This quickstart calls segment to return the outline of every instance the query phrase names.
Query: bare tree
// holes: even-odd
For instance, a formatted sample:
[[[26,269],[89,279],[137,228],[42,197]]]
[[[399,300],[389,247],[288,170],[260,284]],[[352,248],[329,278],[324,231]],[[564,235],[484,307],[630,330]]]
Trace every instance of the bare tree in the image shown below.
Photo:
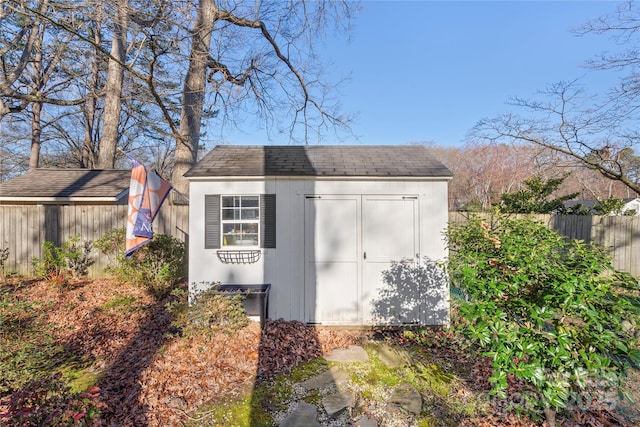
[[[262,125],[286,137],[286,142],[309,142],[326,132],[347,125],[349,118],[338,113],[338,104],[330,96],[334,85],[323,81],[322,67],[313,49],[325,31],[335,28],[346,33],[356,6],[348,1],[327,2],[229,1],[167,2],[163,0],[131,1],[101,0],[83,3],[62,0],[49,4],[48,0],[33,1],[3,0],[0,4],[0,27],[0,54],[4,65],[0,82],[0,114],[20,113],[32,102],[39,102],[50,119],[38,132],[44,142],[47,138],[57,150],[52,158],[58,164],[65,151],[83,167],[113,167],[118,160],[117,146],[134,151],[136,156],[148,159],[166,173],[172,173],[174,185],[184,194],[188,186],[182,174],[196,161],[204,145],[201,137],[210,129],[239,126],[245,117],[260,118]],[[35,57],[34,51],[36,30],[44,25],[67,34],[76,57],[68,55],[55,70],[76,69],[64,97],[36,95],[18,84]],[[51,57],[52,46],[44,46],[42,59]],[[83,16],[82,25],[77,25],[77,16]]]
[[[635,152],[640,143],[640,136],[635,128],[637,122],[629,119],[633,116],[627,109],[616,104],[606,103],[596,104],[592,97],[587,96],[579,85],[575,81],[555,83],[539,93],[541,100],[533,99],[514,99],[510,104],[525,111],[524,116],[512,113],[480,121],[471,132],[472,138],[482,141],[503,142],[516,142],[532,144],[561,153],[568,158],[598,172],[609,179],[619,181],[636,193],[640,193],[640,172],[637,168],[638,161]]]
[[[74,48],[73,34],[51,23],[54,18],[60,25],[78,30],[86,25],[86,20],[78,18],[74,12],[79,6],[58,2],[54,4],[44,1],[32,5],[27,2],[6,1],[2,26],[4,31],[3,44],[0,53],[3,65],[0,77],[0,106],[0,121],[8,115],[27,114],[31,123],[31,150],[29,168],[33,169],[39,166],[45,127],[55,123],[57,118],[51,114],[46,114],[45,106],[51,106],[55,109],[65,109],[82,104],[87,99],[83,96],[73,96],[70,89],[83,73],[79,68],[70,64],[77,61],[77,53],[72,53]]]
[[[425,143],[430,152],[453,172],[453,177],[449,184],[449,209],[454,211],[459,210],[487,210],[493,205],[500,202],[500,195],[526,189],[525,179],[536,178],[545,181],[562,178],[562,183],[554,197],[570,193],[578,193],[580,199],[607,199],[611,197],[620,198],[630,197],[634,194],[619,181],[610,180],[594,170],[556,151],[533,144],[515,144],[489,143],[484,142],[467,143],[461,147],[449,147],[437,146],[431,143]]]
[[[346,126],[347,119],[335,113],[333,107],[326,103],[326,86],[321,83],[319,70],[315,68],[318,59],[314,57],[314,42],[327,27],[330,20],[349,19],[354,9],[348,2],[313,2],[296,1],[287,3],[266,1],[250,2],[226,2],[219,4],[213,0],[199,0],[193,29],[188,70],[184,80],[180,126],[177,140],[172,182],[178,191],[187,194],[188,184],[183,175],[197,160],[200,144],[201,122],[207,92],[211,94],[211,104],[221,106],[225,118],[232,117],[234,105],[246,108],[249,103],[256,108],[256,112],[268,121],[288,110],[289,116],[288,141],[310,141],[310,129],[318,133],[329,126]]]
[[[614,52],[602,52],[587,62],[587,67],[596,70],[617,70],[624,73],[620,80],[609,95],[612,102],[616,102],[620,106],[624,106],[627,113],[634,113],[640,106],[640,7],[636,1],[627,1],[618,5],[613,13],[595,19],[576,29],[575,32],[580,35],[595,34],[607,36],[619,45],[621,50]]]
[[[640,8],[636,2],[629,1],[618,6],[614,13],[592,20],[574,31],[580,35],[592,33],[609,36],[621,46],[622,50],[618,52],[605,52],[586,63],[592,70],[617,70],[624,73],[617,83],[613,81],[610,93],[588,96],[577,81],[561,82],[551,85],[534,99],[515,98],[510,104],[520,110],[522,114],[512,113],[480,121],[471,133],[474,138],[481,141],[520,142],[534,144],[559,153],[567,159],[572,159],[574,164],[581,164],[611,180],[619,182],[636,194],[640,194],[640,176],[638,152],[640,145],[640,133],[637,126],[640,112]]]

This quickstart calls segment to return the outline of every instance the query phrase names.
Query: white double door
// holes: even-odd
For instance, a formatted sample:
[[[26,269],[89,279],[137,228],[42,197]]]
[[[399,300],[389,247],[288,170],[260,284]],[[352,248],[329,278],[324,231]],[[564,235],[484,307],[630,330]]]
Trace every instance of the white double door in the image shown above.
[[[383,271],[388,270],[392,261],[419,258],[418,196],[307,195],[305,201],[305,319],[308,323],[331,324],[369,324],[373,322],[372,311],[373,305],[382,298],[379,291],[384,286]],[[403,323],[418,322],[420,314],[416,310],[402,314]]]

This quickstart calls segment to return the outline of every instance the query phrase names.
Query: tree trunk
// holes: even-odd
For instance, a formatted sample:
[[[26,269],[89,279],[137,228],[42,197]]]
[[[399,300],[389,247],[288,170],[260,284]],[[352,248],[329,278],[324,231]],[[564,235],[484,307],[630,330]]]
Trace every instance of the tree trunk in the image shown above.
[[[32,105],[32,124],[31,147],[29,165],[29,170],[33,170],[39,167],[39,157],[41,145],[41,121],[42,103],[38,102],[34,102]]]
[[[124,71],[121,63],[124,62],[127,30],[127,15],[129,0],[118,0],[111,49],[111,57],[108,63],[108,70],[107,81],[105,87],[105,95],[104,116],[102,134],[99,149],[98,162],[97,167],[101,169],[113,169],[115,164],[116,150],[119,137],[118,130],[120,122],[121,104]]]
[[[175,154],[175,162],[171,182],[179,194],[173,197],[174,203],[180,203],[183,199],[180,195],[188,195],[188,182],[183,176],[197,160],[201,122],[206,85],[207,60],[210,48],[211,35],[215,20],[216,10],[213,0],[199,0],[196,21],[193,31],[192,44],[188,69],[185,79],[182,96],[182,106],[179,137],[177,142]]]
[[[42,132],[41,117],[43,105],[42,102],[31,102],[32,111],[31,124],[31,146],[29,164],[29,170],[38,169],[41,146],[41,136]],[[32,88],[36,94],[40,94],[40,91],[43,85],[42,78],[43,59],[42,50],[44,30],[40,27],[35,27],[31,30],[37,34],[33,39],[33,65]]]
[[[99,50],[94,47],[94,55],[92,65],[92,74],[90,90],[91,94],[85,105],[84,111],[85,123],[85,128],[84,137],[81,155],[81,167],[86,168],[93,169],[96,163],[95,154],[95,142],[94,138],[95,120],[95,116],[97,100],[97,95],[99,88]],[[96,25],[94,39],[96,46],[100,46],[102,39],[101,34],[102,2],[99,2],[96,20]]]

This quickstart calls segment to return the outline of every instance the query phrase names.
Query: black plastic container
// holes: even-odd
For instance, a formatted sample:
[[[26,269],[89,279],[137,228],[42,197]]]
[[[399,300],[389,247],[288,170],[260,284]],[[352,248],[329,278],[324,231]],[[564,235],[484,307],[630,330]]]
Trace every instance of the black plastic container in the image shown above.
[[[221,295],[227,295],[231,296],[236,295],[241,295],[244,297],[242,303],[246,313],[249,316],[259,316],[261,327],[264,326],[265,321],[268,317],[268,313],[269,293],[271,284],[255,284],[249,285],[227,284],[225,285],[218,285],[214,287],[214,290]]]

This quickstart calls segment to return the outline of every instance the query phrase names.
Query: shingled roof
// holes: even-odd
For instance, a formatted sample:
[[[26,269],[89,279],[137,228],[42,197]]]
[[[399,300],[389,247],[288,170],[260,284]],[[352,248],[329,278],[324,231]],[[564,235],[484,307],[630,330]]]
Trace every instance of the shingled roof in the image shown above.
[[[298,176],[357,177],[451,177],[452,173],[440,162],[430,155],[425,147],[416,145],[394,146],[325,146],[217,146],[184,175],[189,178],[215,176]]]
[[[25,174],[0,184],[0,202],[21,202],[25,203],[32,202],[40,203],[45,202],[101,202],[113,204],[126,203],[130,182],[131,170],[101,170],[79,169],[47,169],[43,168],[32,170]]]

